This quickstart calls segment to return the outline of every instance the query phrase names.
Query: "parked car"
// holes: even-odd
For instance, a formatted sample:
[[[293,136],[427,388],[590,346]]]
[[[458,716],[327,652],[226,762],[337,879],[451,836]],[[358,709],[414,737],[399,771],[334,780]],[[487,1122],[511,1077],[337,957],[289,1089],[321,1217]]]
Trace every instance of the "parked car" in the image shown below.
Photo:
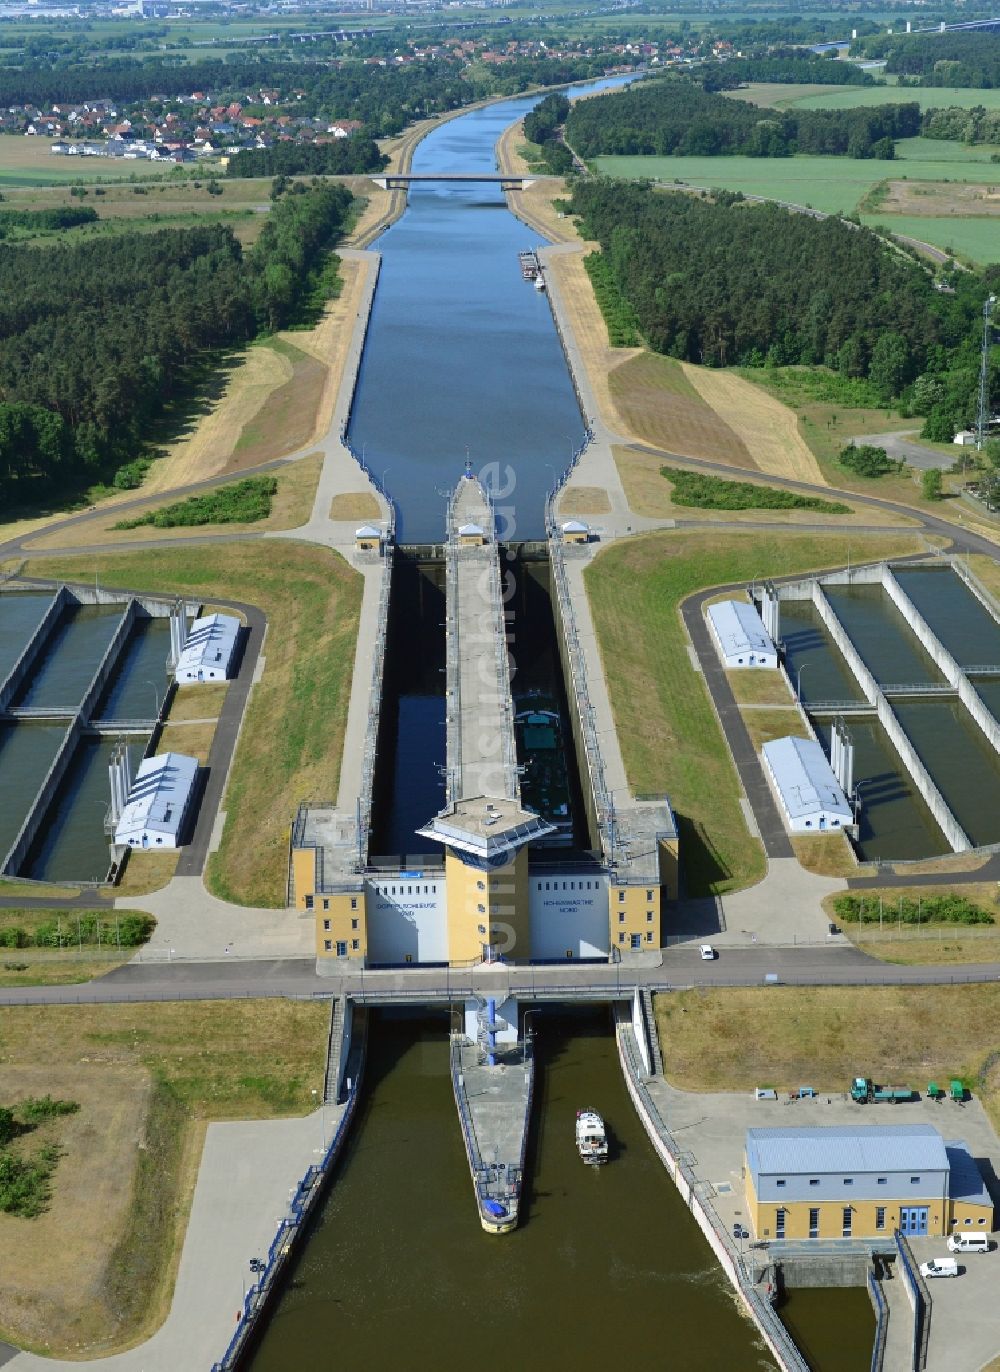
[[[711,961],[716,958],[716,952],[713,946],[709,944],[702,944],[700,947],[700,956],[702,960]]]
[[[948,1250],[953,1253],[986,1253],[990,1251],[990,1240],[988,1235],[984,1233],[957,1233],[949,1236],[947,1242]]]
[[[955,1258],[940,1258],[931,1260],[920,1265],[920,1274],[926,1278],[949,1277],[957,1277],[959,1273],[959,1268]]]

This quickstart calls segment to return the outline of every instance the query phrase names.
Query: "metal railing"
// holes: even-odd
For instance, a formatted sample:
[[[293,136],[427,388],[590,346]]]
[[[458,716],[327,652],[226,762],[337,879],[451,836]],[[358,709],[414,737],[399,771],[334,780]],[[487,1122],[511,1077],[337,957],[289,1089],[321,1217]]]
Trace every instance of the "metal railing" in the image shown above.
[[[923,1280],[913,1260],[906,1237],[897,1229],[893,1234],[903,1279],[909,1290],[913,1308],[912,1365],[913,1372],[922,1372],[926,1365],[926,1356],[930,1327],[930,1300]]]
[[[769,1301],[761,1294],[745,1269],[741,1254],[734,1245],[732,1237],[720,1219],[705,1189],[703,1180],[697,1177],[668,1127],[646,1085],[631,1024],[626,1021],[617,1026],[627,1071],[657,1134],[671,1156],[675,1170],[683,1179],[690,1192],[690,1206],[699,1208],[707,1220],[716,1238],[729,1256],[740,1292],[753,1317],[779,1355],[785,1372],[809,1372],[808,1365]]]
[[[212,1365],[212,1372],[234,1372],[239,1366],[260,1317],[275,1293],[280,1275],[290,1257],[294,1245],[322,1192],[324,1182],[338,1155],[353,1117],[357,1102],[361,1072],[357,1070],[353,1076],[345,1110],[320,1162],[309,1166],[294,1191],[285,1213],[280,1220],[266,1257],[262,1261],[255,1281],[246,1293],[238,1316],[236,1329],[222,1358]]]
[[[888,1312],[886,1300],[881,1288],[881,1283],[871,1269],[867,1275],[868,1292],[875,1313],[876,1325],[869,1372],[882,1372],[885,1350],[887,1332]]]

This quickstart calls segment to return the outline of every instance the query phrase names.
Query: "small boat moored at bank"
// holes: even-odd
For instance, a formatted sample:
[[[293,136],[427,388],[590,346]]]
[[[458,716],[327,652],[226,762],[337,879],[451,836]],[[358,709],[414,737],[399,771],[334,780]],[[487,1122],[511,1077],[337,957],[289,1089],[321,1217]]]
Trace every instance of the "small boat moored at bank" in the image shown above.
[[[608,1162],[608,1146],[606,1130],[602,1117],[593,1109],[587,1108],[577,1112],[576,1121],[576,1144],[581,1160],[590,1165],[598,1165]]]

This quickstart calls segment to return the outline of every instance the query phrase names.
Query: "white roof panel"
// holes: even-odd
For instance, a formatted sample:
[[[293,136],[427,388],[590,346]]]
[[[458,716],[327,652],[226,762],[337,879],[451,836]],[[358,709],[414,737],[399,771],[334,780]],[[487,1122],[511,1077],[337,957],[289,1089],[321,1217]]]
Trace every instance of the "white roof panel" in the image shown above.
[[[115,830],[115,843],[127,843],[129,834],[143,832],[177,834],[198,772],[197,758],[170,752],[147,759],[141,763]]]
[[[892,1171],[948,1171],[948,1158],[941,1134],[932,1125],[910,1124],[906,1125],[833,1126],[747,1129],[746,1145],[748,1164],[755,1179],[760,1175],[887,1172]]]
[[[794,737],[788,737],[764,743],[763,751],[789,817],[795,819],[821,812],[839,814],[848,823],[853,822],[853,813],[820,744],[814,740]]]
[[[210,666],[227,666],[231,660],[241,622],[234,616],[215,613],[208,616],[196,619],[193,623],[175,668],[175,676]]]
[[[744,601],[729,600],[713,604],[708,607],[708,613],[726,656],[753,652],[774,654],[776,650],[773,641],[766,631],[760,616],[754,606]]]

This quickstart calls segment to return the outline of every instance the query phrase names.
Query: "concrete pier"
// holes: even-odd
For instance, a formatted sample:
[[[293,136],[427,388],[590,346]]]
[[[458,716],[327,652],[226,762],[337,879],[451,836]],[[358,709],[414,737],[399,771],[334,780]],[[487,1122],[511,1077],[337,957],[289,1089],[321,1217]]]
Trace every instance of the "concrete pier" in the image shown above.
[[[534,1086],[534,1065],[530,1045],[516,1039],[517,1003],[512,1001],[515,1041],[496,1046],[494,1066],[489,1066],[483,1046],[468,1034],[468,1008],[465,1034],[452,1034],[451,1069],[453,1089],[482,1228],[491,1233],[507,1233],[517,1226]]]

